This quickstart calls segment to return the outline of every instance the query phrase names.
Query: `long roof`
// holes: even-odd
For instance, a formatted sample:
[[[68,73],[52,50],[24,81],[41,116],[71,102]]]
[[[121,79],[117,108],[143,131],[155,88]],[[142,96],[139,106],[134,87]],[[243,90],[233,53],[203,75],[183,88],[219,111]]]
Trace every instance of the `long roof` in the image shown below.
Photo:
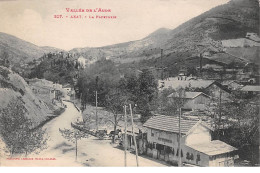
[[[214,140],[206,143],[194,144],[186,145],[189,147],[194,149],[207,155],[212,156],[221,154],[231,152],[236,150],[238,149],[221,141],[217,140]]]
[[[216,62],[222,63],[223,64],[227,64],[227,65],[233,62],[235,62],[239,63],[244,64],[248,62],[249,62],[249,61],[243,58],[239,57],[237,57],[233,55],[223,52],[219,53],[218,53],[211,55],[213,56],[204,56],[204,58],[206,58],[210,60],[212,60]]]
[[[185,92],[185,94],[180,98],[193,99],[200,95],[205,95],[203,96],[210,97],[202,92]],[[173,93],[168,96],[169,97],[176,97],[176,93]]]
[[[240,89],[243,91],[251,91],[260,92],[260,86],[248,85],[247,85],[242,88]]]
[[[178,77],[173,77],[166,80],[159,80],[159,86],[163,84],[160,83],[163,83],[164,87],[162,88],[170,88],[170,87],[176,90],[176,89],[189,87],[196,88],[205,88],[209,86],[213,83],[214,83],[214,80],[195,79],[191,78],[192,77],[187,77],[185,81],[185,79],[180,80],[180,78],[178,81]]]
[[[146,121],[143,125],[145,127],[160,130],[169,132],[178,133],[179,131],[179,119],[178,117],[161,115],[156,115],[158,116],[154,116]],[[181,119],[181,133],[183,134],[187,134],[192,127],[196,125],[195,124],[199,122],[198,120],[191,120]]]

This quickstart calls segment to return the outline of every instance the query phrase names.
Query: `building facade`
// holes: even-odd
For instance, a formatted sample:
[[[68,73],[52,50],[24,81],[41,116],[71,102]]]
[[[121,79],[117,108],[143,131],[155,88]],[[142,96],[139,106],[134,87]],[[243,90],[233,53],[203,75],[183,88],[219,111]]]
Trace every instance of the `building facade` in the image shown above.
[[[204,122],[200,121],[195,121],[182,119],[180,124],[181,128],[181,137],[180,148],[178,147],[179,141],[179,119],[175,117],[171,116],[158,115],[151,118],[143,124],[147,129],[147,155],[156,159],[163,160],[171,163],[177,165],[180,156],[183,164],[188,164],[196,166],[234,166],[235,152],[237,149],[221,141],[217,140],[212,140],[211,133],[212,129],[209,125]]]
[[[207,109],[207,105],[210,101],[210,96],[207,95],[201,92],[185,92],[183,96],[180,96],[180,98],[184,100],[184,104],[182,108],[186,110],[192,111],[195,110],[205,110]],[[179,97],[174,94],[176,93],[173,93],[168,96],[169,99],[173,99],[171,100],[174,101],[174,98]]]

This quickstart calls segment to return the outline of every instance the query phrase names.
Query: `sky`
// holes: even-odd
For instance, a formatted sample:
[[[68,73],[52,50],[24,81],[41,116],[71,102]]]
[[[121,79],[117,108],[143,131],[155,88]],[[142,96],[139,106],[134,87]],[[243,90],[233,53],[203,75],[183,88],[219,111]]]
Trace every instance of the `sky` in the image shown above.
[[[76,47],[97,47],[141,39],[160,28],[166,28],[173,29],[186,21],[203,13],[219,5],[227,3],[230,0],[26,0],[0,0],[0,32],[10,34],[39,46],[49,46],[69,50]],[[67,12],[65,8],[76,9],[84,9],[85,12]],[[116,16],[116,19],[104,19],[96,18],[96,16]],[[97,8],[106,9],[112,12],[93,12]],[[69,18],[75,15],[81,15],[82,18]],[[62,15],[64,18],[54,18],[54,15]],[[92,10],[92,12],[86,12],[87,9]],[[94,19],[88,17],[93,15]]]

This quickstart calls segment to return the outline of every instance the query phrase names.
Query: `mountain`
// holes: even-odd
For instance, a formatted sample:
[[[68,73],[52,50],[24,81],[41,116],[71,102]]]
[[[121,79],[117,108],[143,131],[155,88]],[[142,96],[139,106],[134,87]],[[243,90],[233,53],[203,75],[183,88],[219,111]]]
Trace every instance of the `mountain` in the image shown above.
[[[101,47],[96,47],[74,48],[68,52],[72,53],[74,58],[82,56],[87,59],[92,63],[100,59],[110,59],[121,64],[126,64],[138,62],[138,66],[150,66],[155,67],[161,64],[169,68],[170,70],[170,74],[174,74],[182,66],[187,64],[191,66],[197,65],[197,61],[191,58],[203,52],[208,51],[218,52],[223,50],[220,41],[224,39],[244,38],[247,32],[259,33],[259,4],[257,0],[232,0],[226,4],[218,6],[182,24],[174,29],[160,28],[143,39]],[[57,51],[62,51],[62,50],[50,47],[40,47],[17,38],[8,34],[0,33],[0,57],[4,57],[4,53],[7,52],[9,58],[12,62],[17,64],[31,61],[40,57],[45,53]],[[259,58],[251,57],[260,52],[257,48],[257,52],[253,54],[248,51],[239,50],[250,54],[244,56],[254,62]],[[163,49],[163,56],[161,59],[161,49]]]
[[[164,28],[159,29],[141,40],[132,41],[113,45],[95,48],[76,48],[69,51],[77,56],[82,56],[88,59],[96,60],[102,58],[111,59],[116,62],[127,63],[139,61],[143,61],[150,66],[156,66],[161,53],[161,49],[163,49],[163,63],[167,66],[173,66],[180,61],[182,61],[200,53],[203,51],[211,49],[215,46],[217,47],[221,47],[220,40],[226,39],[243,38],[245,37],[247,32],[259,33],[259,5],[257,0],[232,0],[226,4],[218,6],[186,22],[172,30]]]
[[[109,59],[111,59],[117,62],[120,62],[125,63],[130,61],[139,60],[146,57],[160,53],[160,49],[161,45],[167,41],[170,35],[171,30],[169,29],[164,28],[160,28],[146,37],[140,40],[133,41],[106,46],[102,47],[92,48],[75,48],[69,51],[71,53],[76,55],[77,56],[82,56],[86,58],[91,60],[96,59],[96,60],[104,58]]]
[[[4,33],[0,32],[0,57],[2,58],[7,57],[9,61],[11,61],[12,64],[17,64],[29,62],[35,59],[37,59],[44,55],[44,53],[61,51],[63,50],[55,48],[49,47],[40,47],[28,42],[11,35]]]

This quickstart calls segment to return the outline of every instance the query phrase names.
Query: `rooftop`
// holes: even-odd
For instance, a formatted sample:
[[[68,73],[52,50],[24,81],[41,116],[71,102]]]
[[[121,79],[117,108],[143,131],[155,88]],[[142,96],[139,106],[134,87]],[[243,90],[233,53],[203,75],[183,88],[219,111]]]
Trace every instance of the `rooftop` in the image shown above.
[[[254,35],[250,36],[248,34],[247,38],[239,38],[235,39],[223,40],[221,41],[224,48],[225,47],[238,47],[253,46],[259,46],[260,44],[256,42],[259,41],[257,37],[258,36],[252,36]]]
[[[157,115],[147,120],[143,125],[145,127],[159,130],[171,132],[175,133],[179,133],[179,119],[178,117],[161,115]],[[187,134],[192,127],[200,121],[196,120],[189,120],[181,119],[181,133],[183,134]]]
[[[205,95],[203,96],[210,97],[202,92],[185,92],[185,94],[180,98],[193,99],[200,95]],[[167,97],[171,97],[169,98],[173,97],[176,97],[176,92],[175,92],[171,94]]]
[[[260,92],[260,86],[248,85],[244,86],[242,89],[241,87],[241,91],[251,91]]]
[[[207,143],[194,144],[188,145],[187,146],[196,150],[210,156],[213,156],[225,153],[231,152],[237,150],[236,148],[221,141],[217,140],[214,140]]]
[[[228,64],[226,65],[233,63],[233,62],[237,63],[244,64],[248,63],[249,61],[243,58],[239,57],[237,57],[233,55],[227,53],[221,52],[222,53],[218,53],[211,55],[213,56],[204,56],[204,58],[206,58],[210,60],[224,64]]]
[[[73,87],[69,84],[66,84],[61,87],[63,88],[71,88]]]
[[[214,80],[195,79],[191,77],[187,77],[185,81],[185,79],[179,80],[178,77],[172,77],[174,78],[170,78],[167,80],[159,80],[159,86],[161,86],[163,82],[164,87],[162,88],[168,88],[170,87],[176,90],[176,89],[189,87],[196,88],[205,88],[214,83]]]

